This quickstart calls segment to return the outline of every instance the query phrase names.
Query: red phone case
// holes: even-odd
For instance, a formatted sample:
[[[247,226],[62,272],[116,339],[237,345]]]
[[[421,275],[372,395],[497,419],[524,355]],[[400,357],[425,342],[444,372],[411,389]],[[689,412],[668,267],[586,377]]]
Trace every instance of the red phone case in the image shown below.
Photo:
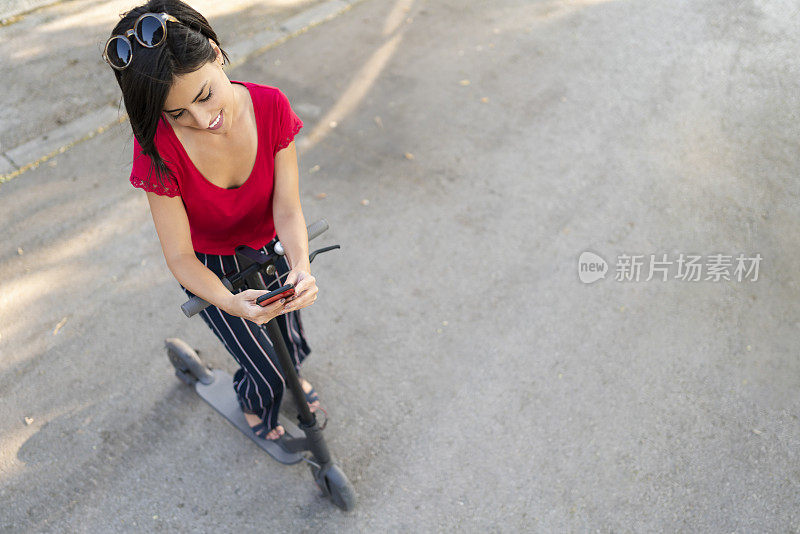
[[[294,288],[292,287],[286,291],[269,298],[266,300],[259,303],[262,307],[276,301],[276,300],[294,295]]]

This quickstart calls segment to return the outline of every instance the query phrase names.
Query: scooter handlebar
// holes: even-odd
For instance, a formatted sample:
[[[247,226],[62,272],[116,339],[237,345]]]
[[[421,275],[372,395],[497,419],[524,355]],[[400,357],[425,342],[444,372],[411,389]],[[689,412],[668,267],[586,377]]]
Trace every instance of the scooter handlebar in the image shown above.
[[[210,305],[209,303],[200,297],[194,296],[181,305],[181,308],[187,317],[191,317],[204,309]],[[234,289],[232,283],[226,278],[221,279],[223,284],[229,291],[233,292]]]
[[[198,296],[194,296],[181,305],[181,309],[187,317],[191,317],[204,309],[211,304]],[[317,237],[329,228],[327,220],[323,218],[310,224],[307,228],[309,241]],[[276,254],[284,255],[285,251],[279,241],[275,245],[274,250]],[[232,292],[234,289],[230,281],[226,278],[220,279],[227,289]]]

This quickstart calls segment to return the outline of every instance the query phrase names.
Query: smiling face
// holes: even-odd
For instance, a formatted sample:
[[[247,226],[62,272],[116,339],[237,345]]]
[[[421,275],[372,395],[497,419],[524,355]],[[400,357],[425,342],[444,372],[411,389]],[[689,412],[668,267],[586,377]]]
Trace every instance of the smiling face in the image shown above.
[[[223,57],[217,45],[211,40],[212,47],[217,53],[216,61],[207,63],[196,71],[176,77],[168,93],[163,110],[163,114],[174,128],[186,128],[203,131],[217,135],[226,135],[230,130],[238,108],[236,97],[233,87],[222,68]]]

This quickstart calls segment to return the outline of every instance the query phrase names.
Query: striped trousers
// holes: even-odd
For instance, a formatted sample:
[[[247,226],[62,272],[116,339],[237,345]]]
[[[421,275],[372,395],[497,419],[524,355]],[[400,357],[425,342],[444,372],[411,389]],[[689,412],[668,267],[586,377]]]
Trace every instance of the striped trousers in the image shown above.
[[[273,429],[278,423],[278,412],[287,386],[279,359],[267,334],[266,325],[259,325],[249,320],[231,315],[211,304],[199,314],[212,331],[240,366],[233,376],[233,386],[242,410],[259,416],[266,424],[268,429]],[[299,310],[277,316],[277,322],[298,375],[301,364],[311,351],[305,338]],[[196,256],[202,263],[219,277],[239,271],[238,259],[233,255],[218,255],[196,252]],[[286,257],[281,257],[275,262],[276,272],[274,276],[260,275],[269,291],[281,286],[284,275],[290,271]],[[260,249],[264,253],[277,238]],[[195,295],[180,284],[189,298]],[[246,283],[237,293],[249,288]]]

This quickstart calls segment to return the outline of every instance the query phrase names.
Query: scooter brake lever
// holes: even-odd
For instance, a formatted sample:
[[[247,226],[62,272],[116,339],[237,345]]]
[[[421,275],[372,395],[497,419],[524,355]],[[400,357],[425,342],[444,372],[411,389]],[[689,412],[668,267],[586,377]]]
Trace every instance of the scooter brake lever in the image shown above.
[[[341,248],[340,247],[340,245],[334,245],[326,247],[313,251],[309,256],[309,262],[313,262],[313,260],[318,254],[332,250]]]

